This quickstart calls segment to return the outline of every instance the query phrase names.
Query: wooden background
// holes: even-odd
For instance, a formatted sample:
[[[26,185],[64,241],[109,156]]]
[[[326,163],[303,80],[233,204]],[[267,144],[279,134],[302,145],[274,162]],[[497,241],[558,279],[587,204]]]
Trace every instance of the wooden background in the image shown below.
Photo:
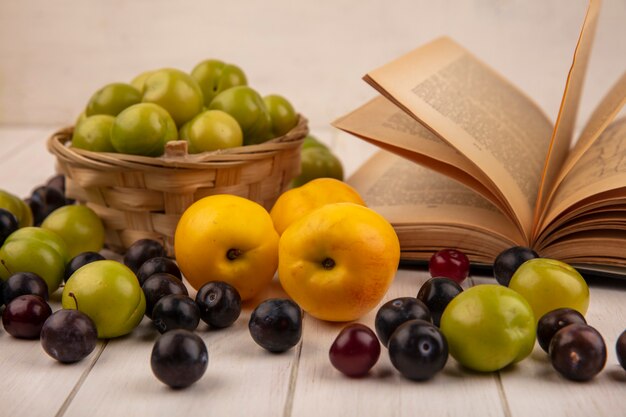
[[[55,125],[72,123],[94,90],[111,81],[128,81],[141,71],[168,66],[190,71],[198,61],[212,57],[236,63],[247,72],[251,84],[263,94],[277,92],[290,98],[298,109],[309,117],[313,127],[326,127],[329,122],[373,96],[373,92],[360,78],[368,71],[440,35],[450,35],[513,81],[555,118],[586,4],[586,0],[407,0],[271,1],[159,0],[1,0],[0,5],[0,125]],[[608,87],[626,67],[626,0],[604,0],[581,113],[583,119]]]

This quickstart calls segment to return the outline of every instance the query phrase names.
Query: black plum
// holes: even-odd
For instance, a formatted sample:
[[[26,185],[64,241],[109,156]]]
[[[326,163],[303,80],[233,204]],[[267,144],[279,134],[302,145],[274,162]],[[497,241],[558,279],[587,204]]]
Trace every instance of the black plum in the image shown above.
[[[200,313],[197,305],[192,299],[185,295],[179,294],[172,294],[163,297],[155,304],[152,313],[152,317],[153,323],[159,332],[162,333],[176,329],[184,329],[192,331],[196,329],[200,320]]]
[[[240,295],[236,289],[227,283],[219,281],[214,281],[207,283],[201,287],[196,296],[195,300],[199,308],[201,319],[210,326],[214,328],[224,328],[233,324],[237,319],[241,312],[241,299]]]
[[[621,333],[616,342],[616,352],[618,360],[621,366],[626,370],[626,330]]]
[[[61,192],[63,194],[65,194],[66,187],[65,186],[65,176],[62,174],[58,174],[48,179],[46,183],[46,186],[50,188],[55,188]]]
[[[362,324],[356,323],[347,326],[343,328],[331,346],[329,353],[329,358],[331,363],[337,370],[350,377],[360,377],[365,376],[378,360],[381,350],[379,341],[373,331],[368,327]]]
[[[48,300],[48,287],[46,282],[37,274],[30,272],[19,272],[10,276],[5,283],[2,290],[2,298],[6,304],[21,295],[35,295],[39,296],[45,300]]]
[[[5,209],[0,208],[0,246],[2,245],[8,236],[19,228],[19,224],[17,219],[15,215]]]
[[[546,352],[548,352],[552,337],[562,328],[570,324],[586,324],[586,321],[583,315],[579,312],[573,309],[567,308],[560,308],[547,313],[539,319],[537,326],[537,340],[541,348]]]
[[[146,300],[146,306],[145,315],[152,319],[152,311],[156,303],[163,297],[167,295],[176,294],[188,295],[188,291],[184,284],[179,279],[172,275],[165,273],[157,273],[148,278],[144,283],[142,287]]]
[[[578,381],[586,381],[591,379],[596,375],[604,368],[607,357],[607,352],[605,343],[602,337],[598,331],[592,327],[584,324],[570,324],[557,332],[553,337],[550,343],[549,350],[549,354],[553,367],[563,376],[568,379]]]
[[[93,321],[85,314],[77,310],[58,310],[45,321],[41,330],[41,341],[43,349],[53,358],[63,363],[73,363],[81,360],[86,357],[95,349],[97,342],[97,330]]]
[[[66,200],[62,191],[54,187],[41,186],[34,189],[28,201],[30,207],[33,215],[35,225],[40,225],[43,220],[53,211],[65,205],[66,205]]]
[[[167,273],[176,277],[182,281],[182,275],[179,268],[174,260],[166,257],[155,257],[145,261],[139,268],[136,274],[141,286],[147,278],[156,273]]]
[[[162,334],[156,341],[151,354],[151,367],[154,374],[160,381],[173,388],[184,388],[189,386],[200,379],[206,371],[208,364],[208,352],[205,344],[199,336],[192,332],[182,329],[177,329]]]
[[[33,199],[29,197],[24,199],[24,201],[29,207],[31,211],[33,218],[33,226],[40,226],[43,220],[46,217],[43,211],[44,210],[42,206],[39,202],[31,200]]]
[[[430,379],[444,367],[448,358],[448,345],[444,336],[437,327],[428,322],[421,320],[411,320],[401,325],[392,335],[389,342],[389,357],[394,367],[406,378],[414,380],[423,380]]]
[[[463,291],[462,287],[455,281],[444,277],[436,277],[428,280],[422,285],[417,295],[417,299],[421,300],[428,308],[431,314],[433,324],[438,327],[440,326],[440,322],[443,312],[451,300]]]
[[[511,279],[516,270],[525,262],[531,259],[538,258],[539,256],[535,251],[530,248],[521,246],[514,246],[500,253],[496,258],[493,265],[494,275],[498,283],[504,286],[508,286]]]
[[[14,299],[6,306],[2,316],[2,320],[5,330],[11,335],[16,338],[33,339],[39,338],[42,327],[47,318],[52,314],[51,308],[44,299],[36,295],[21,295]]]
[[[382,344],[387,347],[392,333],[402,324],[407,321],[415,319],[420,319],[431,322],[431,315],[429,309],[421,300],[411,297],[401,297],[389,301],[382,305],[378,311],[375,318],[375,325],[376,333]]]
[[[248,326],[251,336],[255,342],[268,351],[275,353],[283,352],[293,347],[299,342],[302,332],[302,312],[299,306],[289,299],[268,299],[257,306],[251,315]]]
[[[161,243],[155,240],[149,239],[142,239],[133,243],[127,250],[123,259],[124,264],[137,274],[139,269],[143,263],[152,258],[159,257],[165,257],[166,253],[165,249]]]
[[[66,266],[64,274],[64,280],[66,283],[74,272],[83,266],[93,262],[106,259],[102,255],[96,252],[89,251],[78,254],[70,260]]]

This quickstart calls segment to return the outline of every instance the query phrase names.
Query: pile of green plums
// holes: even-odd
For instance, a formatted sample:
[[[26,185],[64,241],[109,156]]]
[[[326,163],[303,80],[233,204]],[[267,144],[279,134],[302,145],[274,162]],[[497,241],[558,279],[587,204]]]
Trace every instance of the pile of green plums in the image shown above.
[[[40,227],[29,226],[19,228],[8,236],[0,247],[0,279],[6,280],[10,276],[18,272],[29,272],[37,274],[46,282],[50,294],[56,290],[62,283],[67,262],[79,253],[86,251],[98,251],[102,249],[104,242],[104,228],[100,219],[93,210],[85,206],[75,205],[68,205],[56,209],[46,217]]]
[[[94,93],[76,123],[72,139],[72,147],[98,152],[113,152],[149,156],[159,156],[163,154],[167,142],[174,140],[186,140],[190,154],[261,143],[285,134],[297,125],[298,115],[289,101],[280,95],[273,94],[263,97],[248,85],[246,75],[238,66],[214,59],[201,61],[189,74],[178,69],[166,68],[144,72],[136,77],[129,83],[112,83],[106,85]]]

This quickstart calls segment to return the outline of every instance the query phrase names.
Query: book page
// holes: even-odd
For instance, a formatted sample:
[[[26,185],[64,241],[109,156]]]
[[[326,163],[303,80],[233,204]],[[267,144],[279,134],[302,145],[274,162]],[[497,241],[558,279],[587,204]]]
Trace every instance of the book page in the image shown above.
[[[386,150],[397,154],[445,175],[458,181],[477,192],[513,217],[512,211],[497,188],[491,182],[481,170],[449,144],[441,139],[414,119],[409,116],[383,96],[378,96],[354,111],[333,122],[334,126]]]
[[[483,262],[492,262],[499,252],[511,246],[529,244],[513,222],[491,203],[468,188],[442,175],[385,151],[379,151],[358,170],[348,181],[362,196],[368,206],[383,215],[395,228],[400,239],[402,252],[415,253],[410,258],[415,259],[417,253],[434,253],[433,248],[454,247],[475,255],[473,260]]]
[[[570,172],[572,168],[613,120],[623,107],[626,102],[626,72],[624,72],[620,79],[615,83],[596,108],[582,131],[578,140],[567,156],[564,164],[555,183],[555,188],[560,184],[565,176]]]
[[[557,120],[552,135],[550,146],[545,163],[545,167],[540,186],[540,193],[535,206],[535,219],[540,219],[545,211],[546,200],[553,190],[559,173],[562,167],[571,145],[581,93],[597,22],[601,0],[589,0],[587,11],[575,50],[572,64],[566,82]],[[537,221],[534,227],[533,234],[538,235],[541,221]]]
[[[619,190],[626,193],[626,118],[621,118],[611,124],[598,138],[580,158],[558,187],[550,204],[547,209],[547,214],[541,229],[546,228],[553,220],[570,208],[583,201],[613,190]]]
[[[570,235],[577,233],[591,231],[626,230],[626,222],[623,221],[626,217],[626,209],[622,204],[609,210],[601,210],[597,211],[593,210],[562,224],[542,242],[542,245],[549,246],[551,243],[556,242]]]
[[[542,256],[562,260],[568,263],[593,264],[605,266],[626,267],[626,260],[624,257],[624,243],[626,240],[626,230],[597,229],[597,227],[593,230],[581,231],[570,235],[547,246],[541,250]],[[623,279],[623,269],[621,273]]]
[[[537,242],[541,245],[548,243],[560,235],[563,229],[570,228],[583,218],[591,213],[595,215],[617,211],[626,211],[626,195],[618,190],[611,191],[602,193],[594,198],[591,202],[588,200],[577,203],[562,213],[545,228],[542,231]]]
[[[441,38],[367,74],[365,79],[379,91],[466,156],[472,163],[479,167],[504,196],[528,235],[531,231],[535,201],[552,130],[552,124],[539,107],[511,84],[455,42],[448,38]]]

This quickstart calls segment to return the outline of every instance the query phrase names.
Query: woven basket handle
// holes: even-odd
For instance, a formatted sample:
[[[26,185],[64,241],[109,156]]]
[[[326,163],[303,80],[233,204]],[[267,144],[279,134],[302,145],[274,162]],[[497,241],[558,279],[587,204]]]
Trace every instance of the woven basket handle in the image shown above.
[[[170,141],[165,144],[165,149],[164,153],[163,158],[185,158],[188,154],[188,142],[184,140],[180,140],[176,141]]]

